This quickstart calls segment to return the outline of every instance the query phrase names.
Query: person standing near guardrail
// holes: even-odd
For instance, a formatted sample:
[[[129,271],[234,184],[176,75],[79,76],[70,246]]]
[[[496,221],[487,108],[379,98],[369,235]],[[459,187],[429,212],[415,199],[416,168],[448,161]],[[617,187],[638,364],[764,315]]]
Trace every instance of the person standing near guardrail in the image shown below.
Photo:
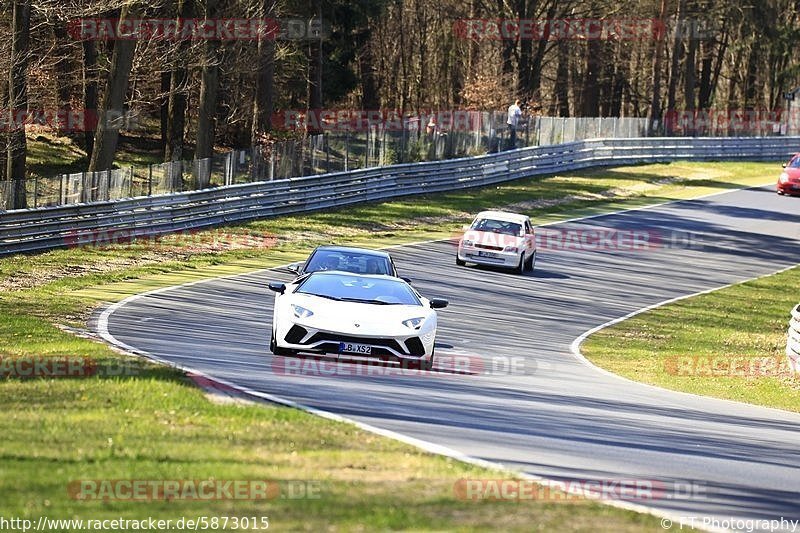
[[[514,103],[508,107],[507,126],[508,124],[509,136],[508,149],[512,149],[516,148],[516,133],[522,114],[520,106],[520,100],[516,99]]]

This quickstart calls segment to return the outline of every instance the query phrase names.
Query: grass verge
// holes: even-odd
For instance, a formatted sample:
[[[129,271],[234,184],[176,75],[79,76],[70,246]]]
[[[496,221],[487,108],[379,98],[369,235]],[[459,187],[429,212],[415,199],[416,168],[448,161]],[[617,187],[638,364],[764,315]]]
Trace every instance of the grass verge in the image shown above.
[[[581,348],[584,355],[597,365],[620,375],[670,389],[800,412],[800,379],[789,370],[785,354],[787,327],[790,311],[798,302],[798,294],[786,288],[800,286],[800,267],[676,302],[638,315],[591,335]]]
[[[453,485],[460,478],[497,478],[499,474],[419,452],[409,446],[286,408],[219,405],[211,403],[179,373],[118,355],[105,345],[67,333],[53,324],[81,328],[96,305],[147,290],[208,277],[251,271],[303,258],[314,245],[331,242],[378,246],[451,236],[476,210],[506,206],[531,215],[539,223],[691,197],[770,181],[777,164],[739,163],[680,163],[608,169],[527,179],[493,187],[353,207],[343,210],[276,219],[127,245],[65,249],[34,256],[19,256],[0,260],[0,351],[4,363],[16,359],[79,356],[107,366],[124,364],[126,375],[67,379],[8,379],[0,383],[0,398],[9,413],[0,423],[2,516],[72,518],[219,516],[269,516],[271,526],[283,529],[403,529],[633,531],[655,528],[656,519],[586,501],[570,505],[542,502],[463,502],[454,497]],[[312,480],[320,483],[320,499],[276,499],[268,501],[77,501],[67,495],[69,482],[81,479],[210,479]]]

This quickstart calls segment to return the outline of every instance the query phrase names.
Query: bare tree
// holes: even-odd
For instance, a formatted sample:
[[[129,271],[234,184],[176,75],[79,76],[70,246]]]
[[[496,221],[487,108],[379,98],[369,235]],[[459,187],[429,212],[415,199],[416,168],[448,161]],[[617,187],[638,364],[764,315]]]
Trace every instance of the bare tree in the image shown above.
[[[28,99],[27,73],[29,56],[29,42],[31,11],[31,5],[30,0],[13,0],[12,7],[11,63],[9,73],[9,93],[8,98],[10,110],[17,119],[27,111]],[[7,178],[11,184],[9,205],[15,209],[22,209],[27,206],[25,177],[26,177],[27,140],[23,123],[11,129],[8,139],[6,172]]]
[[[121,125],[121,119],[124,114],[124,107],[129,78],[136,46],[136,41],[131,39],[123,39],[114,43],[112,58],[101,106],[98,111],[99,119],[94,139],[94,143],[88,170],[94,171],[111,169],[114,162]],[[128,18],[135,16],[135,11],[127,5],[122,8],[118,23],[118,27]]]
[[[181,39],[174,48],[175,52],[173,59],[174,64],[170,76],[170,87],[168,103],[164,162],[183,160],[183,145],[185,132],[189,77],[188,70],[190,43],[189,39]],[[191,18],[194,12],[194,0],[178,0],[177,12],[179,20],[185,20]]]
[[[262,35],[258,42],[255,95],[253,105],[253,117],[251,133],[251,145],[257,145],[261,135],[267,132],[271,129],[270,121],[274,103],[274,76],[275,54],[275,35]],[[276,9],[275,0],[263,0],[259,10],[260,19],[269,19],[274,17]]]
[[[216,41],[209,40],[204,44],[198,112],[198,121],[195,151],[195,159],[204,159],[212,156],[215,139],[217,96],[219,85],[219,47]],[[204,14],[208,19],[217,16],[218,10],[218,0],[205,0]]]

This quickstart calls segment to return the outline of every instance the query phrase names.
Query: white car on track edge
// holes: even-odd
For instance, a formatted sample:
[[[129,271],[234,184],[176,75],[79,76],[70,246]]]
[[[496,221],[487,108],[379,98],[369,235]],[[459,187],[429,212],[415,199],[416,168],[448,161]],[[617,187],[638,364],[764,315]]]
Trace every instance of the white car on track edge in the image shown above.
[[[361,274],[338,271],[321,271],[312,273],[287,284],[275,282],[269,284],[269,288],[276,293],[274,308],[270,349],[274,355],[291,356],[301,352],[375,358],[398,361],[405,366],[430,370],[433,364],[437,319],[436,309],[446,307],[449,302],[439,299],[426,299],[405,281],[392,276]]]
[[[533,270],[536,257],[536,243],[534,229],[529,217],[525,215],[500,211],[484,211],[478,214],[459,241],[456,260],[457,265],[462,266],[469,262],[477,264],[510,268],[521,274],[528,270]]]

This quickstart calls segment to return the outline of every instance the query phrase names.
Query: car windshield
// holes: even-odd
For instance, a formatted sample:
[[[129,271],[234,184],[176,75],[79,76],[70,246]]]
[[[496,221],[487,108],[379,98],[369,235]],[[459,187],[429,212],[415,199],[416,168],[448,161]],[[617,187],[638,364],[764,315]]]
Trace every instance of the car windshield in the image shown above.
[[[319,274],[309,276],[301,283],[295,293],[306,294],[337,300],[362,302],[374,304],[417,305],[422,305],[420,300],[411,288],[403,281],[398,279],[369,277],[342,273],[343,274]]]
[[[800,157],[795,157],[797,158],[792,159],[788,165],[786,165],[790,168],[800,168]]]
[[[477,219],[472,225],[470,229],[477,231],[490,232],[515,236],[522,236],[522,225],[517,223],[490,219]]]
[[[327,270],[335,270],[363,274],[377,274],[394,275],[388,258],[366,252],[331,250],[320,249],[313,253],[304,270],[305,273]]]

